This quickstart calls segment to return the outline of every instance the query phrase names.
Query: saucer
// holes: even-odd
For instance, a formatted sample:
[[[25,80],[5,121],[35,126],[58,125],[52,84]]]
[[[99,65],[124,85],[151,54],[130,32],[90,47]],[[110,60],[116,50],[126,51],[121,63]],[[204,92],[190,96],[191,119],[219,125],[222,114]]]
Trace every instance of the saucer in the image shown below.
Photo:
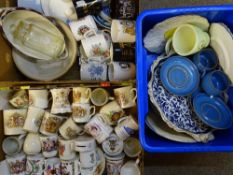
[[[194,110],[197,115],[203,122],[212,127],[216,129],[227,129],[231,127],[233,122],[233,117],[231,112],[227,105],[223,102],[223,100],[217,97],[210,97],[203,93],[199,93],[201,94],[196,95],[193,100],[193,104]]]
[[[162,64],[162,66],[160,70],[160,78],[164,87],[171,93],[182,96],[185,96],[190,95],[198,88],[200,80],[200,76],[197,68],[192,61],[191,61],[187,58],[179,56],[173,56],[169,58]]]
[[[26,76],[32,79],[40,81],[50,81],[58,78],[62,76],[69,71],[69,70],[75,62],[76,61],[77,49],[77,44],[75,39],[74,38],[72,33],[69,28],[66,24],[59,20],[56,20],[57,22],[64,32],[65,37],[67,41],[67,46],[69,54],[69,57],[66,59],[58,62],[54,62],[44,63],[34,62],[29,58],[15,49],[12,50],[12,56],[17,68]]]
[[[218,23],[212,23],[210,27],[210,33],[211,39],[210,46],[214,49],[218,56],[220,65],[224,71],[228,76],[233,83],[233,69],[232,64],[233,66],[233,61],[231,58],[233,54],[233,48],[232,50],[233,41],[233,37],[231,32],[224,24]]]

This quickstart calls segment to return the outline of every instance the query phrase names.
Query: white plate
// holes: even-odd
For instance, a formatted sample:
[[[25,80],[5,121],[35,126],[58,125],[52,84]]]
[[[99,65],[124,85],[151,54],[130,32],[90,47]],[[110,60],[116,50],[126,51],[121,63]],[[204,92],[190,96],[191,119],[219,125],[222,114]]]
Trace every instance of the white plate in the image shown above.
[[[210,33],[211,39],[210,46],[214,49],[218,56],[219,60],[219,62],[224,71],[228,76],[233,83],[233,59],[231,58],[233,54],[233,41],[232,34],[228,28],[223,24],[219,23],[212,23],[210,27]]]
[[[63,61],[46,63],[40,63],[32,62],[32,59],[31,59],[19,52],[13,49],[12,53],[13,59],[18,69],[26,76],[32,79],[42,81],[50,81],[58,78],[65,74],[72,67],[75,62],[77,54],[77,44],[75,39],[74,38],[72,33],[69,28],[66,24],[59,20],[57,20],[57,22],[63,30],[67,41],[67,46],[69,54],[69,57]]]

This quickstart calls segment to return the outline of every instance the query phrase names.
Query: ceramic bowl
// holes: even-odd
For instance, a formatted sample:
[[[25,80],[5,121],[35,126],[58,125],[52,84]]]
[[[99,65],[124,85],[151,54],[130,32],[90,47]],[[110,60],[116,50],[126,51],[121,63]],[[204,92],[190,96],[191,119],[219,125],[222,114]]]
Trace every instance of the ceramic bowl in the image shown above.
[[[200,142],[206,142],[213,138],[212,133],[212,129],[205,124],[193,113],[191,103],[191,98],[187,97],[179,96],[172,94],[164,88],[160,79],[159,73],[161,68],[161,64],[166,60],[166,57],[161,56],[154,62],[151,68],[151,72],[152,74],[151,79],[148,85],[149,90],[148,91],[150,98],[150,100],[160,113],[162,118],[167,124],[171,128],[178,132],[182,132],[190,135],[196,140]]]

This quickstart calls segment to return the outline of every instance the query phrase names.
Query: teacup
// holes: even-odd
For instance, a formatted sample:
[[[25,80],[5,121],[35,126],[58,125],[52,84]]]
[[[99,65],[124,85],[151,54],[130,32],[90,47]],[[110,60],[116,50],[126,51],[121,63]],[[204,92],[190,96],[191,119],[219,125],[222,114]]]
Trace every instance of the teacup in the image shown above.
[[[135,175],[139,175],[141,174],[140,171],[141,173],[139,166],[139,159],[137,159],[135,163],[135,161],[129,161],[121,168],[120,175],[127,175],[131,174]]]
[[[180,55],[182,56],[186,56],[191,55],[198,52],[202,49],[208,46],[210,41],[210,37],[209,37],[208,33],[207,33],[203,31],[199,28],[193,25],[189,24],[182,24],[184,25],[180,25],[175,31],[173,35],[172,42],[173,47],[175,52]]]
[[[80,152],[79,154],[80,156],[80,163],[81,167],[88,168],[90,168],[96,166],[97,161],[96,158],[96,149],[93,150],[84,152]]]
[[[45,162],[44,175],[52,175],[50,174],[60,175],[60,159],[58,158],[48,158],[50,159],[46,159]]]
[[[39,135],[34,133],[29,133],[26,137],[24,143],[23,149],[25,153],[25,154],[30,155],[35,155],[41,152],[41,144]]]
[[[135,158],[139,156],[142,151],[142,148],[138,139],[132,137],[128,138],[126,141],[125,139],[124,146],[124,151],[127,156],[131,158]]]
[[[27,114],[27,109],[8,109],[10,110],[5,110],[3,111],[4,127],[4,134],[7,135],[17,135],[24,134],[25,132],[23,129],[23,128]]]
[[[42,109],[35,107],[31,106],[28,108],[27,117],[25,121],[23,129],[27,131],[37,133],[40,127],[45,111]]]
[[[125,20],[119,20],[113,19],[115,20],[112,20],[111,30],[111,34],[112,40],[114,43],[134,43],[136,39],[135,26],[135,21]]]
[[[118,124],[115,128],[115,132],[118,137],[122,140],[126,140],[129,137],[137,130],[138,130],[138,125],[137,123],[132,116],[129,116],[119,119]]]
[[[115,98],[110,97],[109,93],[104,89],[102,88],[97,88],[93,90],[91,94],[91,102],[96,106],[102,106],[106,104],[109,100],[113,100]]]
[[[60,173],[63,175],[79,175],[80,173],[80,164],[79,159],[76,159],[76,158],[72,160],[61,160]]]
[[[74,150],[78,152],[85,152],[92,151],[96,149],[96,143],[94,138],[86,135],[82,135],[84,136],[79,136],[78,138],[74,140]]]
[[[59,129],[59,131],[62,137],[68,140],[71,139],[75,138],[76,136],[84,134],[83,128],[77,125],[76,124],[73,120],[74,119],[70,118],[66,120]]]
[[[61,160],[71,160],[75,158],[76,156],[76,152],[74,150],[74,144],[73,140],[65,140],[61,138],[59,138],[58,140],[59,150],[58,148],[59,152],[59,156]]]
[[[80,72],[81,80],[86,80],[86,81],[90,80],[97,81],[106,81],[107,79],[107,64],[105,62],[101,62],[92,60],[93,61],[89,61],[86,63],[81,64]]]
[[[120,105],[122,109],[130,108],[136,105],[137,94],[137,90],[131,86],[126,86],[128,87],[123,87],[115,89],[114,88],[114,93],[116,100]]]
[[[26,135],[24,134],[25,135],[21,135],[17,137],[16,136],[12,137],[7,137],[3,140],[2,145],[2,149],[5,154],[9,156],[13,156],[21,152],[24,141]]]
[[[47,136],[42,136],[41,134],[40,139],[41,143],[42,153],[44,157],[49,158],[56,156],[58,152],[58,137],[57,135]]]
[[[48,98],[49,94],[48,90],[29,90],[29,105],[32,106],[44,109],[48,108],[49,103],[49,99]]]
[[[215,70],[215,71],[210,72],[203,77],[202,81],[201,86],[206,93],[211,96],[220,96],[228,89],[230,85],[230,81],[225,73],[219,70]]]
[[[103,118],[109,125],[113,125],[117,124],[117,121],[124,115],[124,111],[123,110],[118,103],[115,100],[105,105],[101,108],[99,112],[102,114],[103,114]]]
[[[29,99],[26,91],[25,90],[21,90],[19,91],[18,91],[13,95],[9,101],[11,105],[17,108],[27,108],[29,103]]]
[[[52,135],[56,134],[64,119],[65,118],[55,115],[48,113],[50,112],[45,112],[42,122],[41,126],[40,127],[40,133],[44,134],[45,135]]]
[[[22,153],[20,153],[18,154],[13,157],[6,156],[6,159],[9,169],[11,175],[25,175],[26,169],[26,155]]]
[[[73,103],[89,103],[91,94],[91,88],[81,87],[74,87],[72,93],[73,91]]]
[[[104,116],[100,114],[96,114],[85,126],[85,130],[96,139],[98,143],[101,143],[109,137],[113,130],[113,128],[106,123],[102,117]]]
[[[51,109],[51,113],[53,114],[66,113],[70,113],[72,111],[71,108],[69,100],[69,96],[70,90],[69,88],[61,88],[59,89],[52,89],[50,90],[52,94],[53,100],[52,106]]]
[[[69,25],[74,36],[77,41],[79,41],[83,39],[84,39],[84,35],[85,33],[90,31],[91,30],[98,30],[97,26],[92,16],[90,15],[87,16],[83,18],[78,19],[78,21],[74,21],[69,23]]]
[[[110,81],[122,81],[131,80],[135,79],[136,74],[136,70],[135,65],[134,63],[124,62],[113,62],[109,65],[108,72],[108,76]]]
[[[107,167],[107,174],[110,175],[120,175],[121,167],[123,166],[125,154],[123,153],[122,153],[118,155],[113,157],[114,156],[109,156],[105,154],[106,161]]]
[[[40,154],[33,156],[27,156],[26,167],[26,174],[30,174],[31,175],[31,174],[36,175],[42,175],[44,170],[44,162],[45,164],[44,160],[45,161],[43,156]]]
[[[78,103],[80,104],[72,104],[72,116],[73,120],[77,123],[85,123],[89,121],[91,117],[95,114],[95,106],[92,106],[88,103],[84,104]]]

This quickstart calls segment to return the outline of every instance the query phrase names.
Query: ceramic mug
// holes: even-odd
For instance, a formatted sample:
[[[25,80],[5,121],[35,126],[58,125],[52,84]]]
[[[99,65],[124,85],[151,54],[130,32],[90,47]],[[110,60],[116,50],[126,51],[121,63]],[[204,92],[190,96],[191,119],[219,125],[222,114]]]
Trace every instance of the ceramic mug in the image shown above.
[[[93,30],[88,32],[84,34],[85,39],[81,40],[82,48],[82,49],[84,52],[85,57],[89,58],[94,57],[103,57],[107,58],[110,57],[110,47],[111,43],[110,39],[106,33],[104,32],[106,31],[99,31],[97,32]],[[94,33],[94,35],[87,37],[90,32],[93,33]]]
[[[61,162],[60,171],[61,175],[79,175],[80,173],[80,164],[79,160],[75,158],[76,159],[70,160],[61,160]]]
[[[21,152],[24,141],[26,135],[24,134],[25,135],[21,135],[17,137],[16,136],[12,137],[11,135],[11,137],[7,137],[3,140],[2,145],[2,149],[5,154],[9,156],[13,156]]]
[[[110,52],[110,57],[112,60],[113,61],[130,62],[134,62],[135,60],[135,46],[131,45],[133,44],[127,43],[114,43],[111,45]]]
[[[86,80],[86,81],[90,80],[95,81],[106,81],[107,79],[107,64],[103,62],[95,61],[89,61],[89,62],[81,64],[80,72],[81,80]]]
[[[73,120],[77,123],[85,123],[89,121],[91,117],[95,114],[95,106],[91,106],[89,103],[83,104],[79,103],[81,104],[72,104],[72,116]]]
[[[123,81],[135,79],[136,74],[136,70],[135,65],[134,63],[124,62],[113,62],[109,65],[108,72],[108,76],[110,81]]]
[[[29,99],[26,91],[25,90],[21,90],[19,91],[18,91],[13,95],[9,101],[11,105],[17,108],[27,108],[29,103]]]
[[[109,156],[105,154],[107,170],[107,174],[110,175],[120,175],[121,167],[123,166],[124,158],[125,157],[124,153],[122,153],[118,155],[113,157],[114,156]]]
[[[217,96],[221,96],[229,87],[230,85],[230,81],[225,73],[219,70],[215,70],[215,71],[210,72],[203,77],[201,84],[201,86],[205,92],[209,95]]]
[[[42,136],[41,134],[40,139],[42,151],[43,156],[47,158],[50,158],[56,156],[58,152],[58,137],[57,135],[47,136]]]
[[[128,87],[123,87],[115,89],[114,88],[114,93],[116,100],[120,105],[122,109],[130,108],[134,106],[136,106],[137,92],[136,88],[134,88],[131,86],[126,86]]]
[[[119,20],[113,19],[115,20],[112,20],[111,30],[111,34],[112,40],[114,43],[134,43],[136,39],[135,28],[135,21],[125,20]]]
[[[84,136],[79,136],[78,138],[74,140],[74,150],[78,152],[86,152],[91,151],[96,149],[96,143],[94,138],[86,135],[82,135]]]
[[[52,94],[53,100],[52,106],[51,109],[51,113],[54,114],[65,113],[69,113],[71,112],[71,108],[69,100],[69,96],[70,90],[69,88],[61,88],[59,89],[52,89],[50,90]]]
[[[173,35],[172,42],[173,48],[176,53],[182,56],[186,56],[191,55],[198,52],[202,49],[208,46],[210,41],[210,37],[209,37],[208,33],[207,33],[203,31],[199,28],[190,24],[182,24],[184,25],[180,25],[175,31]]]
[[[49,94],[48,90],[29,90],[29,105],[32,106],[44,109],[48,108],[49,102]]]
[[[96,149],[95,149],[91,151],[81,152],[79,153],[80,157],[80,163],[81,167],[90,168],[96,166],[97,161],[96,158]]]
[[[59,132],[63,138],[68,140],[71,139],[75,138],[76,136],[84,134],[83,128],[77,125],[76,124],[73,120],[74,119],[70,118],[66,120],[59,129]]]
[[[127,139],[126,139],[124,143],[124,151],[127,156],[131,158],[135,158],[139,156],[142,151],[142,148],[138,139],[131,137]]]
[[[73,93],[73,103],[89,103],[90,99],[91,92],[91,88],[83,87],[75,87],[75,89],[74,87],[72,91]]]
[[[60,175],[60,159],[58,158],[50,158],[45,160],[45,164],[44,175]]]
[[[137,130],[138,130],[138,125],[137,123],[132,116],[129,116],[119,119],[118,124],[115,128],[115,132],[118,137],[122,140],[126,140],[129,137]]]
[[[26,167],[26,174],[31,175],[42,175],[44,170],[44,162],[45,164],[44,160],[45,161],[43,156],[40,154],[33,156],[27,156]]]
[[[31,106],[28,108],[27,117],[25,121],[23,129],[29,132],[32,132],[37,133],[40,127],[45,111],[42,109]]]
[[[13,157],[6,156],[6,159],[10,173],[12,175],[25,175],[26,167],[26,155],[22,153],[20,153],[18,154]]]
[[[61,160],[71,160],[75,158],[76,156],[76,152],[74,150],[74,144],[73,140],[65,140],[61,138],[58,139],[59,152],[59,156]]]
[[[40,133],[44,134],[45,135],[52,135],[56,134],[64,119],[65,118],[55,115],[48,113],[50,112],[45,112],[42,122],[41,126],[40,127]]]
[[[104,115],[98,114],[97,114],[84,126],[86,131],[96,139],[98,143],[101,143],[108,138],[113,130],[113,128],[106,123],[102,117]]]
[[[24,142],[23,149],[25,153],[25,154],[30,155],[35,155],[41,152],[41,144],[39,135],[34,133],[29,133],[26,137]]]
[[[103,119],[110,125],[116,125],[118,120],[124,115],[124,111],[123,110],[118,103],[114,100],[115,101],[110,102],[102,107],[101,108],[99,112],[102,114],[103,114]]]
[[[93,90],[91,94],[91,102],[96,106],[102,106],[106,104],[109,100],[113,100],[115,98],[110,97],[109,93],[103,88],[97,88]]]
[[[135,161],[129,161],[124,165],[122,167],[120,173],[120,175],[127,175],[131,174],[136,175],[140,175],[141,173],[139,166],[139,159],[137,159],[135,163]]]
[[[77,41],[79,41],[83,39],[84,39],[84,34],[89,31],[92,30],[98,30],[97,26],[92,16],[90,15],[87,16],[83,18],[78,19],[78,21],[74,21],[69,23],[69,25],[74,36]]]
[[[3,111],[4,129],[4,134],[7,135],[16,135],[25,134],[25,130],[24,132],[23,128],[27,114],[27,109],[8,109],[10,110],[5,110]]]

